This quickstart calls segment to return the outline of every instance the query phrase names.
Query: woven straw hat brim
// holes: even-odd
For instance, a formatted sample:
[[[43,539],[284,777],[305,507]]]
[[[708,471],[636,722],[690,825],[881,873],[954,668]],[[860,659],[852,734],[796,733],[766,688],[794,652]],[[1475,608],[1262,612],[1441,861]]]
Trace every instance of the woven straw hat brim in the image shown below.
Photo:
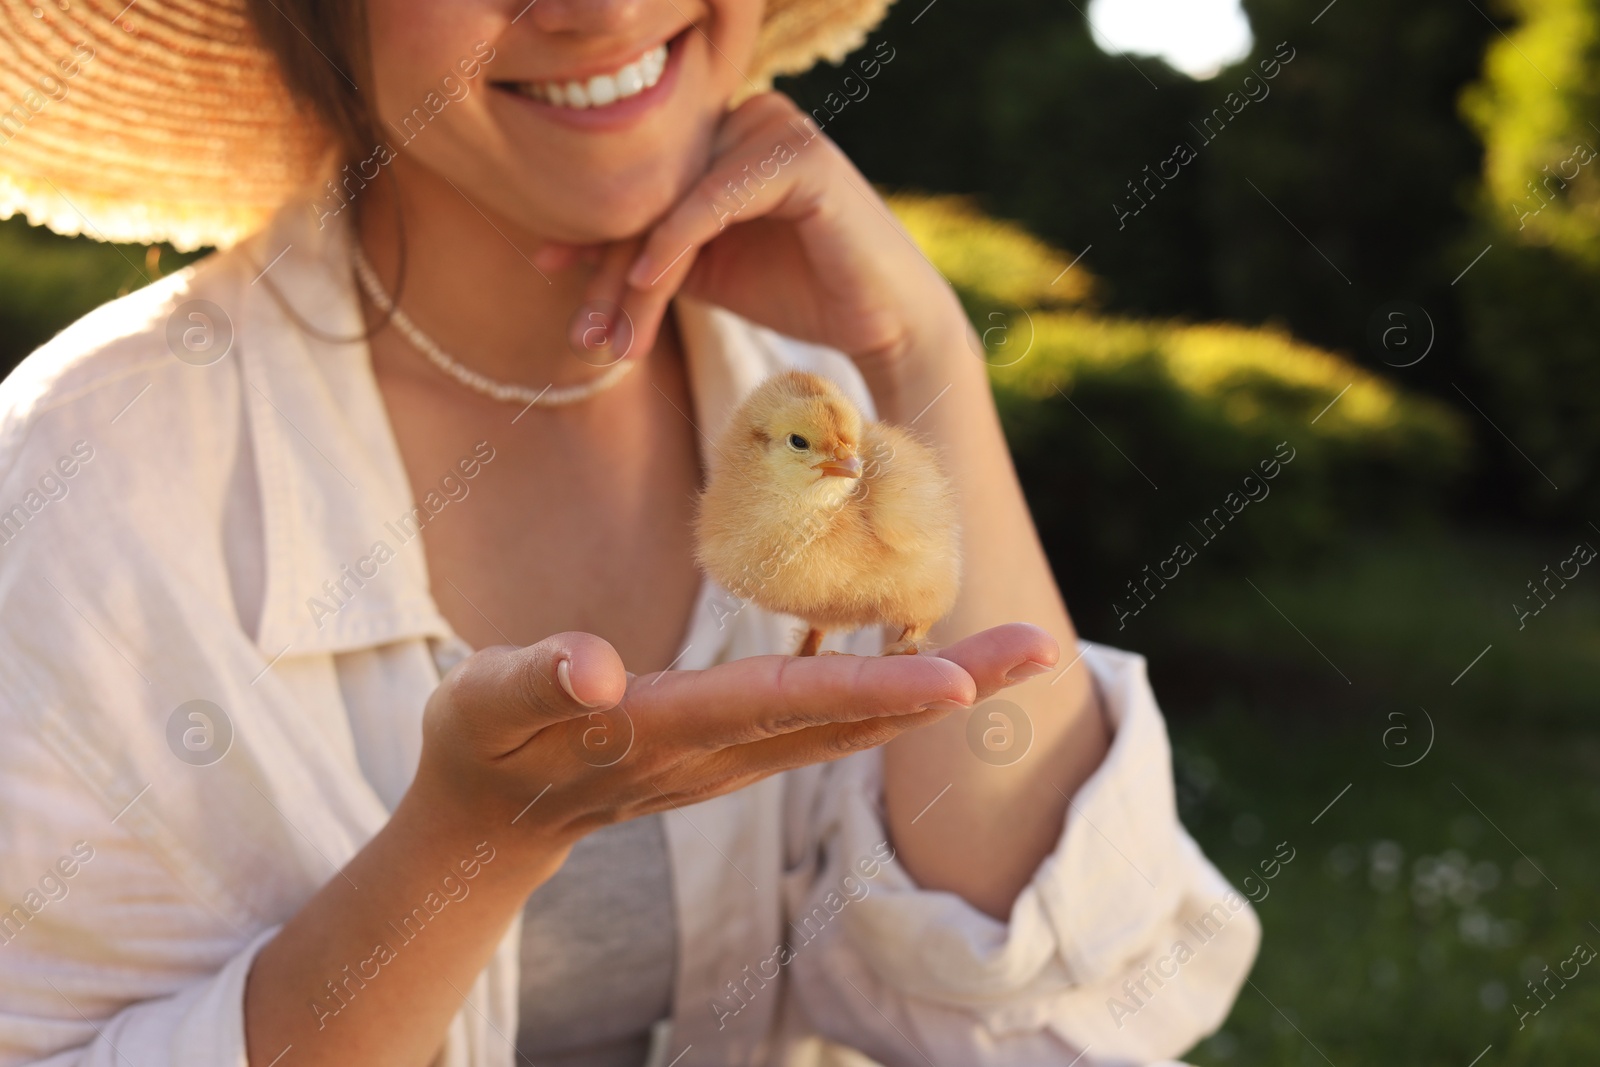
[[[317,174],[334,142],[322,125],[289,95],[271,55],[260,45],[241,0],[42,0],[39,5],[0,0],[0,219],[16,214],[61,233],[136,244],[168,241],[180,249],[229,245],[256,231],[287,197]],[[769,0],[749,80],[764,89],[776,75],[798,73],[823,58],[836,62],[860,45],[892,0]]]

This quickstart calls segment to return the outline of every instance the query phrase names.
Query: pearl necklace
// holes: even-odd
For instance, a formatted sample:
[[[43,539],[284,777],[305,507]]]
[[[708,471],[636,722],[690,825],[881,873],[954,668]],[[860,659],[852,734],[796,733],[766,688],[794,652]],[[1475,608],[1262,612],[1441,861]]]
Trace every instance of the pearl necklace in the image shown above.
[[[598,377],[586,383],[558,388],[550,384],[540,391],[524,386],[497,382],[465,366],[445,352],[398,307],[383,287],[372,265],[357,242],[352,242],[352,257],[356,275],[368,297],[389,319],[399,332],[438,369],[468,388],[499,401],[548,407],[564,406],[583,401],[614,386],[635,366],[635,361],[623,357]]]

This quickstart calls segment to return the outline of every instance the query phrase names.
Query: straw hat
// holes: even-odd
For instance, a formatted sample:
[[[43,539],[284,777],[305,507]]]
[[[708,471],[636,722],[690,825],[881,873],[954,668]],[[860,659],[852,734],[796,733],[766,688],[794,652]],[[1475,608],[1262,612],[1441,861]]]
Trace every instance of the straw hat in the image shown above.
[[[254,232],[291,192],[315,175],[333,140],[308,109],[293,102],[270,55],[259,42],[241,0],[0,0],[0,219],[19,213],[60,233],[139,243],[169,241],[180,249],[229,244]],[[751,79],[765,86],[774,75],[801,72],[822,57],[837,62],[862,42],[867,31],[881,19],[891,0],[769,0]]]

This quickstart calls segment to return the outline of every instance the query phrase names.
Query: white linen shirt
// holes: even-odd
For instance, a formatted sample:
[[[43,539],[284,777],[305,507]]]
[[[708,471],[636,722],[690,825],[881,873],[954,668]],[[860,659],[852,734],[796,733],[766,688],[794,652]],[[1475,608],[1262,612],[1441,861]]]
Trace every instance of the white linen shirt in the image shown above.
[[[361,332],[342,229],[319,230],[307,205],[293,201],[256,238],[94,311],[28,358],[0,387],[0,908],[0,1065],[245,1065],[242,992],[255,952],[384,825],[417,768],[422,709],[442,670],[468,651],[435,606],[420,542],[398,543],[390,527],[416,507],[364,343],[336,343],[302,329],[268,288],[275,285],[296,315],[335,339]],[[1001,923],[947,892],[920,889],[897,862],[861,877],[885,846],[879,750],[787,773],[665,816],[679,944],[671,1025],[658,1028],[657,1059],[683,1066],[861,1063],[853,1049],[891,1067],[1150,1063],[1178,1055],[1222,1022],[1258,948],[1259,921],[1185,833],[1176,816],[1168,740],[1140,657],[1084,642],[1078,667],[1093,672],[1115,735],[1106,760],[1077,792],[1056,845]],[[796,366],[833,377],[869,412],[864,383],[842,354],[789,340],[720,310],[677,302],[700,435],[714,437],[732,404],[771,372]],[[512,1067],[520,922],[514,922],[450,1025],[438,1067]],[[676,666],[687,669],[787,649],[796,621],[746,606],[706,583]],[[366,575],[335,613],[312,609],[330,580]],[[490,445],[517,432],[508,407],[506,423],[483,429]],[[878,635],[861,633],[846,646],[870,654]],[[380,566],[370,559],[379,540],[395,550]],[[793,946],[792,960],[771,963],[780,941]],[[485,830],[490,847],[516,829]],[[196,699],[221,709],[193,719]]]

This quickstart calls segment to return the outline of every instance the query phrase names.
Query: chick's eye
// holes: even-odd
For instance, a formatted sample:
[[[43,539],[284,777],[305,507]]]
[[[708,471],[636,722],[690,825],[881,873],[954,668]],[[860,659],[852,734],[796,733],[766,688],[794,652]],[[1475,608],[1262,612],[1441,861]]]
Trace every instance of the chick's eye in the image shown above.
[[[809,444],[808,440],[799,434],[791,433],[787,440],[789,445],[796,450],[803,451],[809,449]]]

